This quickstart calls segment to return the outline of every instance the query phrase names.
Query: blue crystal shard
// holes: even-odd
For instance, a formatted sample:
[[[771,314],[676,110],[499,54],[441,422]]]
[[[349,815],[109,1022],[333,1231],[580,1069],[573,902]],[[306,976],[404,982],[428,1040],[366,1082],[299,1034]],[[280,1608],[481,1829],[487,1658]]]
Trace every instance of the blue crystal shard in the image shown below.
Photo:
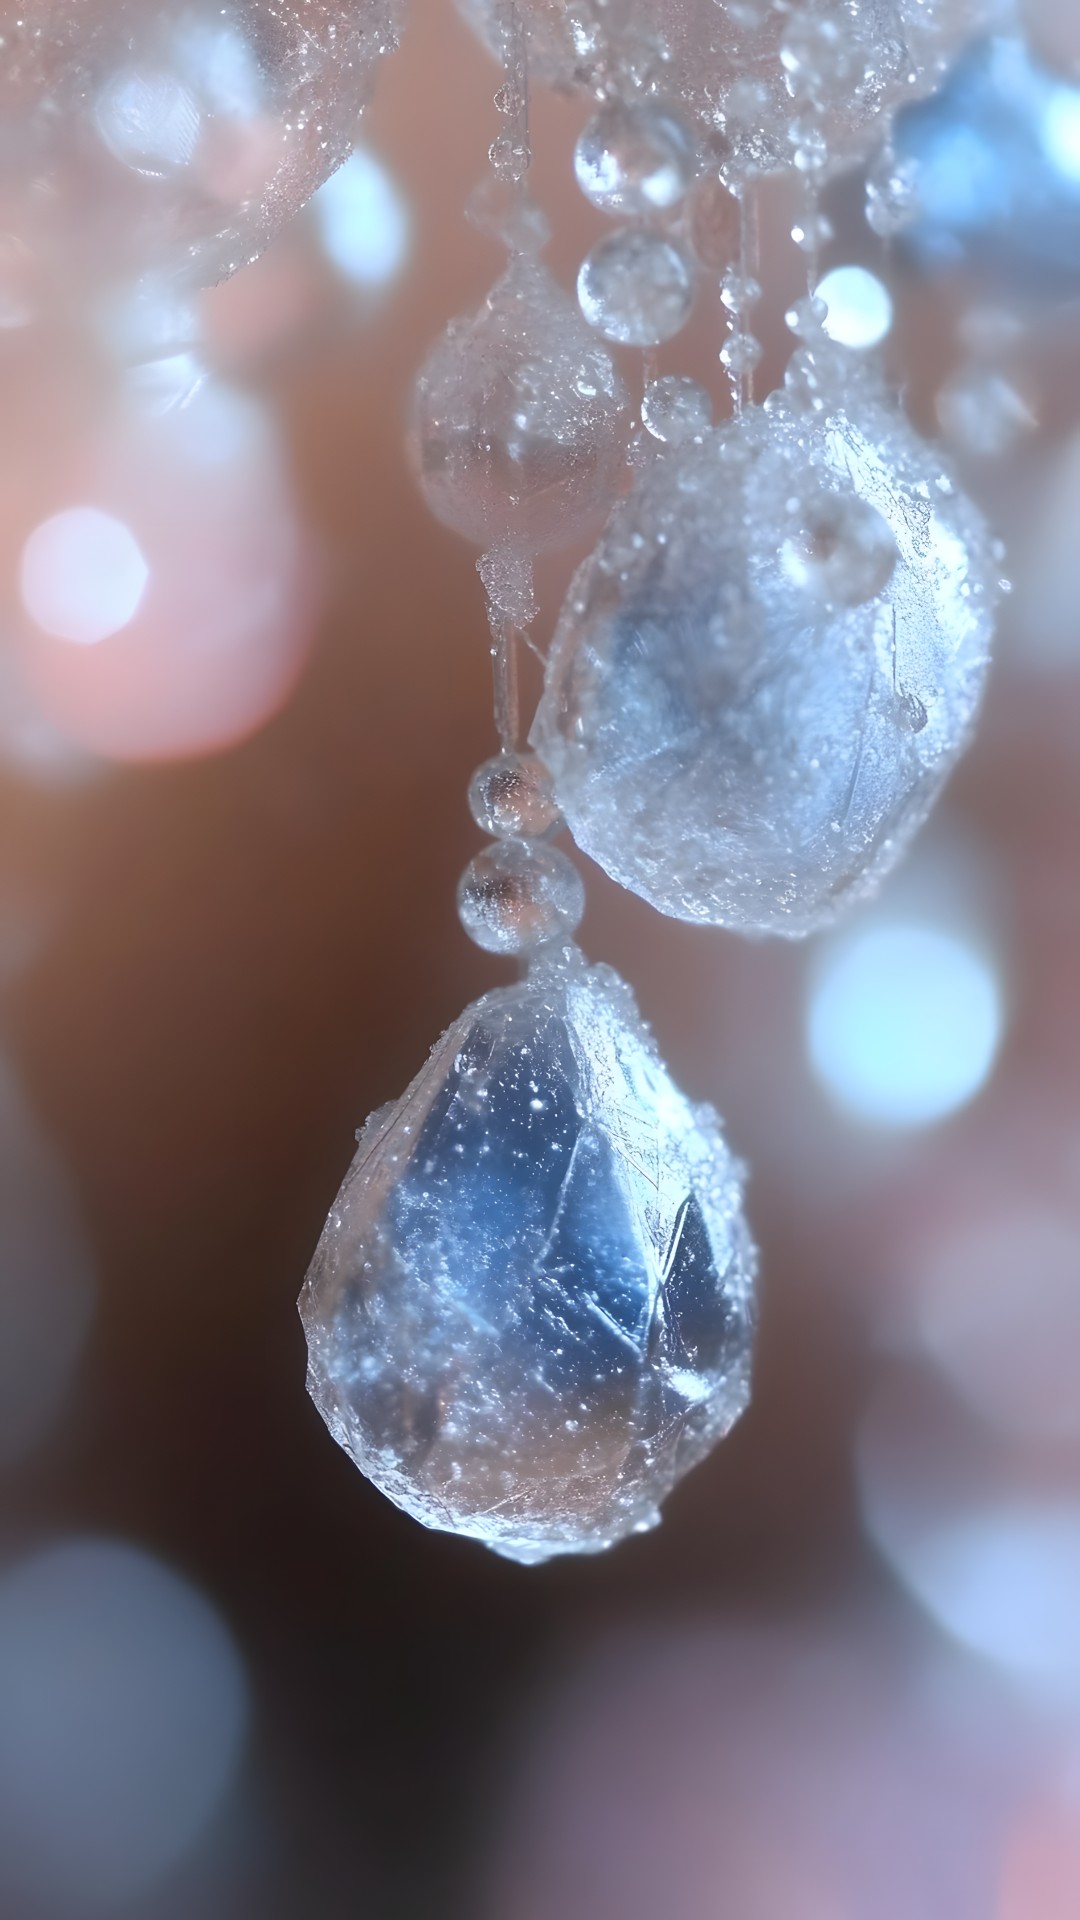
[[[300,1304],[309,1344],[309,1389],[333,1436],[388,1498],[429,1527],[473,1537],[509,1558],[532,1564],[561,1553],[598,1551],[657,1522],[659,1502],[731,1427],[749,1399],[755,1257],[742,1214],[742,1179],[710,1108],[694,1108],[672,1083],[622,981],[571,951],[539,962],[520,984],[485,995],[453,1024],[401,1101],[371,1116],[315,1254]]]

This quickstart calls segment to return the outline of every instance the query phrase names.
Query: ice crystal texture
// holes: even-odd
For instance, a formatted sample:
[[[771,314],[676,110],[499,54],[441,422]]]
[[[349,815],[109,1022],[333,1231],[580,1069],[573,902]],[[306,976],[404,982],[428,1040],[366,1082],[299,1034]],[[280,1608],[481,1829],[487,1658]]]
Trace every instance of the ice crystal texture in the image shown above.
[[[410,450],[427,503],[437,518],[483,547],[519,547],[530,553],[567,542],[602,519],[614,499],[624,469],[631,419],[629,396],[607,350],[586,325],[574,304],[535,259],[518,255],[475,315],[454,322],[431,352],[417,379]]]
[[[919,441],[868,369],[828,345],[795,355],[787,391],[723,429],[659,457],[646,469],[573,584],[557,633],[532,741],[552,774],[558,802],[578,844],[617,880],[676,918],[795,936],[827,923],[844,903],[871,890],[921,824],[969,736],[986,672],[997,584],[993,551],[979,514],[957,493],[933,449]]]
[[[519,0],[529,33],[533,68],[539,77],[558,85],[630,93],[636,88],[653,88],[694,127],[706,153],[714,154],[726,177],[735,180],[791,164],[793,125],[809,106],[826,140],[831,162],[842,162],[870,150],[880,137],[878,115],[931,91],[958,46],[1008,13],[1012,0],[823,0],[799,9],[748,0],[609,0],[601,8],[592,0]],[[458,0],[463,11],[493,48],[498,46],[499,0]]]
[[[711,1109],[692,1107],[671,1081],[623,983],[571,949],[469,1007],[444,1036],[402,1100],[372,1116],[320,1241],[300,1304],[309,1342],[309,1388],[332,1434],[384,1494],[426,1526],[474,1538],[507,1557],[531,1564],[564,1553],[595,1552],[657,1523],[659,1502],[729,1429],[748,1402],[755,1257],[742,1215],[741,1178]]]
[[[405,0],[185,0],[28,0],[13,20],[7,7],[0,28],[0,115],[6,136],[0,150],[0,181],[6,220],[31,247],[51,246],[67,264],[83,259],[92,270],[135,270],[157,265],[200,281],[218,280],[252,258],[351,151],[374,62],[395,43]]]

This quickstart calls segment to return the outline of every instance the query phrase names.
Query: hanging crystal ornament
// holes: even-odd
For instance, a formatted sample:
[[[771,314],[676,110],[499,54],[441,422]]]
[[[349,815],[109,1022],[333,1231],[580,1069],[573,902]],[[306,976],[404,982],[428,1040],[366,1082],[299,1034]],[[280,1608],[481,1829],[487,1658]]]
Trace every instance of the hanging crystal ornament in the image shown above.
[[[958,493],[942,462],[906,425],[874,368],[824,340],[821,302],[809,301],[793,317],[808,339],[791,364],[784,391],[696,445],[684,445],[645,471],[574,582],[556,636],[531,741],[550,769],[559,802],[578,844],[620,882],[675,918],[799,936],[828,923],[844,904],[866,893],[891,866],[924,818],[968,738],[985,678],[1000,559],[976,510]]]
[[[511,1559],[533,1564],[557,1554],[599,1551],[657,1523],[659,1502],[728,1431],[749,1400],[754,1256],[741,1211],[741,1177],[710,1109],[692,1107],[671,1081],[625,985],[606,967],[589,967],[575,948],[539,947],[521,984],[488,993],[453,1023],[402,1100],[370,1119],[314,1258],[301,1303],[309,1346],[309,1388],[333,1436],[384,1494],[425,1525],[476,1539]]]
[[[494,178],[473,197],[469,215],[510,249],[509,266],[476,315],[452,323],[417,375],[409,443],[411,458],[426,500],[436,517],[484,549],[478,566],[488,596],[500,736],[508,743],[516,694],[515,637],[535,616],[531,566],[537,552],[567,544],[603,521],[623,479],[631,419],[629,395],[608,353],[536,256],[547,240],[547,227],[525,190],[529,151],[526,46],[516,8],[510,3],[500,22],[505,83],[495,98],[506,127],[489,149]]]
[[[33,250],[49,251],[71,273],[100,278],[160,268],[208,284],[253,258],[351,150],[374,63],[395,41],[404,0],[166,0],[29,0],[14,19],[5,18],[0,46],[0,180],[7,222]]]
[[[519,956],[527,969],[519,984],[484,995],[451,1026],[402,1100],[371,1117],[318,1247],[300,1303],[309,1345],[309,1388],[332,1434],[388,1498],[429,1527],[473,1538],[520,1563],[603,1549],[658,1522],[660,1501],[729,1429],[749,1400],[755,1255],[742,1212],[742,1177],[710,1109],[692,1107],[671,1081],[625,985],[607,968],[589,966],[572,941],[585,905],[581,876],[550,839],[561,823],[545,765],[519,750],[513,624],[506,610],[533,550],[569,532],[575,501],[592,502],[616,446],[624,457],[628,406],[612,372],[603,372],[599,413],[578,404],[596,399],[596,366],[607,362],[567,303],[561,304],[530,254],[518,252],[509,270],[533,296],[502,292],[437,350],[419,384],[416,440],[422,483],[444,519],[494,546],[481,565],[491,601],[500,753],[476,772],[469,790],[474,819],[493,840],[467,867],[457,894],[463,927],[485,950]],[[509,148],[497,142],[492,161],[524,150],[524,74],[512,5],[504,18]],[[568,413],[553,417],[540,399],[538,351],[549,345],[571,376]],[[529,226],[520,192],[499,223],[519,237]]]
[[[604,61],[616,47],[640,74],[644,88],[654,87],[696,129],[703,145],[715,148],[727,183],[788,167],[793,110],[784,55],[814,76],[822,106],[829,167],[861,158],[879,140],[881,116],[933,89],[957,47],[1011,10],[1013,0],[808,0],[796,7],[779,0],[524,0],[523,9],[538,74],[553,84],[602,91]],[[495,0],[458,0],[463,12],[490,44],[497,47]]]

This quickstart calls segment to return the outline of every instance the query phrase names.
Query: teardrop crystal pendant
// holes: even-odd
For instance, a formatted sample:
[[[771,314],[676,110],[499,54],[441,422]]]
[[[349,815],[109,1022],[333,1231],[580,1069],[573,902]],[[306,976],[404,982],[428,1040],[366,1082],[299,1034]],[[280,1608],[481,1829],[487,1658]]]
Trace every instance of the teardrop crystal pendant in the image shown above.
[[[673,1084],[624,984],[608,968],[588,966],[576,948],[547,947],[519,984],[489,993],[461,1014],[402,1099],[371,1117],[317,1249],[300,1304],[309,1343],[309,1389],[334,1437],[385,1495],[426,1526],[471,1537],[509,1558],[531,1564],[558,1554],[595,1552],[657,1523],[659,1502],[732,1426],[749,1399],[755,1257],[742,1214],[742,1177],[710,1108],[694,1108]]]
[[[793,360],[786,390],[722,428],[670,449],[646,468],[572,586],[549,662],[546,691],[530,738],[552,774],[557,801],[579,845],[617,880],[674,918],[800,936],[828,923],[845,904],[873,889],[920,826],[969,737],[986,673],[1000,569],[983,521],[953,484],[935,451],[918,440],[872,371],[821,339]]]

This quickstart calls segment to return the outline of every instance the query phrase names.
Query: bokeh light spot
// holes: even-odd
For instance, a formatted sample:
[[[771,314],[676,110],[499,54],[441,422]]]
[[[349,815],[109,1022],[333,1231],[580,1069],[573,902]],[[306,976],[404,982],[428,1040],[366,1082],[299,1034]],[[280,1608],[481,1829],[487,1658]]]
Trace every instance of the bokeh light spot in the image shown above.
[[[923,925],[876,926],[842,939],[827,950],[811,993],[808,1027],[809,1055],[818,1079],[841,1106],[862,1119],[887,1126],[916,1127],[938,1120],[968,1102],[986,1081],[993,1067],[1003,1028],[1002,996],[995,970],[980,952],[956,935]]]
[[[21,597],[28,615],[45,633],[81,645],[92,645],[111,637],[129,624],[137,612],[149,579],[149,567],[129,526],[94,507],[76,507],[60,513],[36,526],[24,546],[21,565]]]
[[[147,1554],[123,1543],[99,1539],[67,1540],[26,1559],[0,1577],[0,1876],[33,1901],[75,1916],[129,1901],[168,1873],[189,1853],[222,1803],[240,1762],[249,1710],[247,1680],[231,1637],[213,1607],[194,1587]]]
[[[390,173],[372,153],[359,148],[314,196],[313,205],[324,250],[334,266],[346,278],[369,289],[382,286],[391,281],[402,268],[408,251],[409,225],[405,203]]]
[[[816,289],[817,296],[824,301],[828,309],[823,325],[827,336],[840,345],[860,349],[867,349],[881,343],[891,330],[893,319],[893,303],[887,288],[872,272],[855,265],[838,267],[823,277]]]
[[[1080,90],[1063,86],[1054,89],[1046,104],[1042,119],[1042,142],[1045,154],[1062,177],[1080,185]]]

